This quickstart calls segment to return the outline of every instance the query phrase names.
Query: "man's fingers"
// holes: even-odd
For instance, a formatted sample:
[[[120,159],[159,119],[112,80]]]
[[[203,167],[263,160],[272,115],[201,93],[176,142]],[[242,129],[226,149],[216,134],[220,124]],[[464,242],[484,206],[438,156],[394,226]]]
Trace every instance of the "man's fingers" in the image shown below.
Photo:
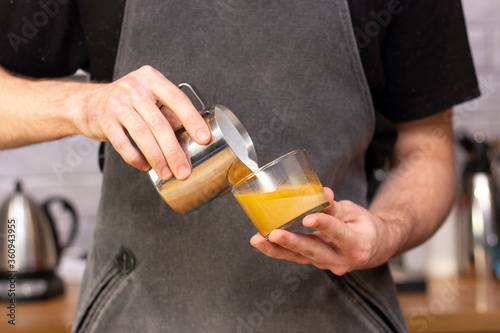
[[[307,234],[300,234],[282,230],[273,230],[269,236],[269,241],[285,249],[287,249],[292,253],[298,253],[302,256],[311,260],[311,262],[320,263],[326,267],[335,266],[335,260],[338,256],[334,249],[326,244],[323,240],[313,235]]]
[[[127,109],[118,113],[118,120],[128,132],[146,158],[150,165],[162,179],[167,179],[172,176],[172,170],[175,175],[178,169],[171,170],[167,164],[164,153],[160,148],[149,127],[135,110],[128,110],[128,107],[123,107]],[[170,150],[166,155],[168,157],[170,153],[170,158],[169,162],[172,162],[175,167],[179,167],[179,161],[185,160],[186,158],[176,139],[169,142]],[[177,156],[173,158],[171,156],[177,153]]]
[[[207,124],[193,105],[187,96],[175,85],[164,77],[161,73],[150,67],[144,68],[152,73],[149,74],[154,78],[154,82],[151,86],[153,93],[161,102],[164,105],[173,112],[182,123],[193,140],[200,144],[208,144],[211,140],[211,134]]]
[[[269,243],[260,235],[253,236],[251,243],[266,255],[276,258],[289,260],[301,263],[310,263],[321,269],[328,269],[338,275],[344,274],[356,267],[360,267],[367,264],[373,254],[373,224],[368,217],[368,211],[349,201],[333,202],[333,192],[325,187],[325,193],[332,206],[321,213],[317,213],[306,216],[302,222],[304,226],[316,229],[315,233],[309,234],[295,233],[283,230],[273,230],[269,235]]]
[[[252,237],[250,244],[266,255],[273,258],[280,259],[297,262],[303,264],[310,264],[317,265],[311,259],[303,256],[301,254],[282,247],[279,245],[266,241],[262,235],[257,234]]]
[[[199,144],[208,144],[211,140],[210,130],[206,122],[183,92],[159,72],[150,66],[144,66],[139,69],[110,84],[101,85],[90,94],[84,111],[82,134],[97,140],[110,140],[113,145],[122,156],[127,163],[142,170],[152,167],[161,179],[167,179],[173,176],[181,180],[187,179],[191,173],[191,164],[180,145],[174,132],[181,124],[185,127],[191,138]],[[134,141],[141,153],[133,146]],[[132,139],[127,138],[128,133]]]
[[[183,180],[189,177],[191,170],[190,163],[179,145],[175,134],[169,122],[164,115],[153,101],[147,98],[147,92],[141,92],[139,88],[133,99],[133,103],[136,111],[142,118],[149,128],[162,152],[170,169],[178,179]],[[163,173],[166,171],[161,171],[160,177],[166,179]],[[148,151],[144,154],[148,155]]]
[[[329,188],[328,187],[324,187],[324,192],[330,203],[330,206],[324,210],[322,211],[326,214],[337,217],[337,218],[341,219],[343,211],[340,203],[334,201],[334,195],[333,191]]]
[[[161,103],[157,103],[160,110],[170,124],[170,125],[174,131],[178,129],[182,126],[181,122],[173,112],[165,106],[161,105]]]
[[[332,215],[335,214],[339,215],[342,214],[343,207],[342,202],[334,204],[338,207],[331,210],[337,210],[337,212],[330,215],[328,212],[312,214],[305,217],[303,221],[304,226],[315,229],[327,237],[331,243],[341,250],[345,249],[352,244],[353,237],[354,237],[352,229],[347,226],[342,220]]]
[[[108,125],[107,134],[110,142],[118,153],[122,156],[123,160],[132,166],[138,169],[143,171],[147,171],[151,169],[150,165],[147,161],[143,154],[134,147],[125,133],[122,127],[118,123],[114,122],[109,127]]]
[[[334,194],[331,188],[327,187],[323,187],[324,191],[326,196],[330,202],[333,202],[334,198]]]

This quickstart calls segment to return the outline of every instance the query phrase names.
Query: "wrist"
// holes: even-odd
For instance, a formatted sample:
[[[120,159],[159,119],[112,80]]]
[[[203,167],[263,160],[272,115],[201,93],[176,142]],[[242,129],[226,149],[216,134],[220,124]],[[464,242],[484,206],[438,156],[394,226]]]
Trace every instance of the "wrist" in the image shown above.
[[[369,267],[375,267],[385,263],[395,256],[399,254],[399,250],[401,246],[401,231],[399,230],[398,223],[394,223],[394,217],[390,216],[385,216],[388,214],[378,214],[372,213],[374,217],[376,226],[378,242],[376,247],[374,250],[372,259]]]
[[[90,98],[95,91],[95,88],[100,84],[90,83],[72,83],[72,87],[69,87],[70,91],[66,98],[64,107],[65,113],[63,116],[67,122],[70,129],[73,133],[71,134],[80,134],[88,136],[90,124],[89,113],[90,109],[89,102]]]

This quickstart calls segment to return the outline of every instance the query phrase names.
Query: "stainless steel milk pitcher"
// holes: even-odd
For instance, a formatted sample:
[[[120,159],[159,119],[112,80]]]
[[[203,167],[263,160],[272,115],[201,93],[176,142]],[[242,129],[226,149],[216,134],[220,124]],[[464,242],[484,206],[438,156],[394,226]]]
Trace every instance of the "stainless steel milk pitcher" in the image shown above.
[[[158,192],[170,207],[179,213],[186,213],[196,209],[216,198],[228,193],[232,184],[234,184],[257,168],[257,155],[252,140],[238,118],[226,107],[219,104],[209,107],[193,85],[182,83],[179,88],[187,88],[198,100],[202,107],[200,113],[211,129],[212,141],[207,145],[199,145],[192,139],[183,127],[176,130],[176,137],[193,167],[192,174],[187,180],[181,181],[175,178],[167,180],[161,180],[153,169],[148,173]]]

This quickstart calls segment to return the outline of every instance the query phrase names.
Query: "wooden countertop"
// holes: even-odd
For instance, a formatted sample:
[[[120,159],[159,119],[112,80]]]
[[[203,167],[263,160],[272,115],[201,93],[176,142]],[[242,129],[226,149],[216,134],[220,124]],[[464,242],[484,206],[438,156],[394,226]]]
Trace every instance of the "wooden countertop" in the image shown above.
[[[409,327],[411,332],[500,332],[500,281],[483,278],[477,278],[471,277],[443,279],[428,281],[426,293],[400,293],[399,298]],[[65,294],[45,301],[18,302],[16,306],[16,323],[15,327],[7,323],[8,317],[5,316],[7,303],[0,303],[1,312],[0,321],[0,332],[5,333],[70,333],[79,291],[79,283],[67,283]]]
[[[496,332],[500,332],[500,281],[490,278],[469,276],[468,277],[432,280],[428,281],[426,293],[400,293],[399,297],[410,332]]]
[[[0,332],[5,333],[70,333],[79,293],[79,283],[65,283],[65,294],[47,300],[18,302],[16,304],[16,315],[15,326],[8,324],[6,320],[10,319],[5,315],[7,310],[6,307],[8,303],[0,303]]]

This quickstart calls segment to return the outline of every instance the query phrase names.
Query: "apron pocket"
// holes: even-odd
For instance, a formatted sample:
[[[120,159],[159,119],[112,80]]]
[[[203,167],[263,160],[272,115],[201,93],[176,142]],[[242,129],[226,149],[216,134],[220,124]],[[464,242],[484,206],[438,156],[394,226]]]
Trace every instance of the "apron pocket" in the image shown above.
[[[78,333],[90,331],[96,320],[96,318],[107,303],[107,302],[119,285],[119,282],[125,278],[127,274],[131,272],[135,266],[135,259],[131,251],[123,247],[122,247],[111,263],[107,265],[97,282],[85,301],[79,320],[75,324],[75,328],[73,332]]]

